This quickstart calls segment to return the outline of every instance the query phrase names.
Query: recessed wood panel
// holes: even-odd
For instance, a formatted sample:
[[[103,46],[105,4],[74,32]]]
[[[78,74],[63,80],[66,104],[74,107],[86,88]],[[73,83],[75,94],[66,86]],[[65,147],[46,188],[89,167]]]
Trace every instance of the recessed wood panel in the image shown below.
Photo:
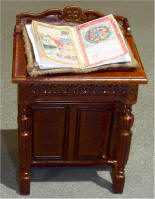
[[[107,156],[108,148],[108,142],[110,131],[111,122],[112,118],[113,112],[112,108],[93,108],[90,107],[86,108],[79,108],[78,111],[77,128],[76,137],[76,141],[75,158],[80,159],[88,158],[89,159],[95,159],[100,157],[104,158]]]
[[[33,109],[33,156],[36,157],[58,158],[65,158],[66,154],[67,146],[68,123],[68,109],[63,107],[38,107]]]

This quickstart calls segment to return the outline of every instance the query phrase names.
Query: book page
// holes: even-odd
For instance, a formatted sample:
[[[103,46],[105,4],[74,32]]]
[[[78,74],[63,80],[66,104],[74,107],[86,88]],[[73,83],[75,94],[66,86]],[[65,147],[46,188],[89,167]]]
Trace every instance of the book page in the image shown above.
[[[28,35],[33,47],[35,59],[35,66],[39,66],[40,69],[45,69],[56,68],[60,67],[60,63],[58,67],[57,63],[54,63],[49,60],[42,58],[39,54],[38,48],[35,41],[34,35],[32,29],[31,24],[26,24],[26,26],[25,24]],[[62,66],[63,68],[63,65]]]
[[[84,57],[86,61],[86,66],[91,67],[104,64],[115,63],[119,61],[120,62],[127,62],[131,61],[127,47],[120,29],[116,21],[113,16],[114,15],[110,15],[103,17],[86,23],[81,25],[77,26],[77,32],[81,44]]]
[[[81,66],[81,68],[84,64],[83,61],[79,55],[79,49],[76,43],[74,36],[74,28],[66,26],[58,26],[35,21],[32,22],[32,27],[34,34],[35,40],[40,56],[43,58],[61,65],[76,67],[77,66]]]

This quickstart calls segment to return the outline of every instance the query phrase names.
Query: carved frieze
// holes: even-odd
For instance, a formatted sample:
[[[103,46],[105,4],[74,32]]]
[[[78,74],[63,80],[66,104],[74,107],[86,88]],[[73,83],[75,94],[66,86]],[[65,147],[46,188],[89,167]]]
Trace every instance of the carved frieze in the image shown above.
[[[63,94],[70,95],[74,94],[77,95],[94,95],[111,94],[115,94],[117,93],[118,95],[127,94],[128,86],[124,85],[110,84],[96,84],[98,85],[92,84],[85,84],[87,85],[79,84],[66,84],[68,85],[62,84],[34,84],[32,85],[31,86],[31,91],[36,95],[54,95],[52,94],[65,95]],[[134,87],[133,86],[131,87],[130,85],[130,93],[134,93],[135,91]]]
[[[107,95],[114,96],[124,96],[128,98],[128,99],[132,101],[136,100],[137,96],[137,92],[138,86],[136,85],[108,84],[85,84],[87,85],[79,84],[36,84],[32,84],[29,88],[33,95],[38,96],[43,96],[62,95],[67,95],[72,96],[70,95],[77,96],[103,96]]]

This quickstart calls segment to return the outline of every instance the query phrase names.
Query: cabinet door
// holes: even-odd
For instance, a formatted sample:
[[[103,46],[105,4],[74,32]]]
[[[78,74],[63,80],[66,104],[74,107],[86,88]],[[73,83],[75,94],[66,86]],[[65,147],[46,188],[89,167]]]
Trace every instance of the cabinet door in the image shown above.
[[[81,107],[77,108],[77,117],[76,132],[75,153],[75,159],[82,159],[91,159],[106,158],[108,155],[108,149],[110,141],[110,137],[111,135],[114,118],[114,108],[111,106],[106,106],[101,105],[103,106],[97,106],[95,107],[91,106],[85,107]]]
[[[33,157],[37,158],[64,159],[66,158],[67,143],[68,125],[69,110],[67,107],[59,105],[55,106],[51,105],[40,105],[33,108]]]

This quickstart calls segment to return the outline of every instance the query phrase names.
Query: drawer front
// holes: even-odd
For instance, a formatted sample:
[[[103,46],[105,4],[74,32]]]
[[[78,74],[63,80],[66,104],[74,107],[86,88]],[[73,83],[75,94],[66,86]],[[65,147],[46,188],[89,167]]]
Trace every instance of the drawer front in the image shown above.
[[[97,107],[98,106],[94,107],[89,106],[91,107],[81,107],[77,108],[77,119],[76,128],[75,149],[75,159],[81,160],[96,159],[107,158],[109,149],[111,135],[113,126],[114,116],[114,108],[110,107],[103,106]]]
[[[61,106],[59,106],[55,107],[50,105],[51,106],[43,106],[33,107],[33,157],[38,158],[62,159],[66,159],[67,141],[68,133],[69,109],[65,107]]]

